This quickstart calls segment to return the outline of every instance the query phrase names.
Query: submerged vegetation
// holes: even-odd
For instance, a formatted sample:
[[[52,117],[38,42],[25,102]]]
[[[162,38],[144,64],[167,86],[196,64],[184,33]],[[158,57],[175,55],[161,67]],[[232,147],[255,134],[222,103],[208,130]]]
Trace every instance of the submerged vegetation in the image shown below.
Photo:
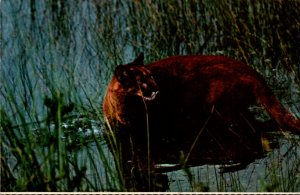
[[[126,191],[122,184],[122,175],[115,168],[115,163],[102,137],[101,130],[103,121],[101,103],[108,82],[115,66],[130,61],[140,52],[144,52],[147,63],[170,55],[201,54],[226,55],[243,61],[252,66],[261,73],[283,104],[299,118],[300,114],[300,2],[292,0],[247,0],[243,1],[235,0],[222,1],[216,0],[206,0],[202,1],[192,0],[153,1],[149,0],[137,1],[126,0],[100,1],[95,0],[85,1],[46,0],[40,1],[29,0],[23,1],[1,0],[0,4],[1,16],[0,116],[1,154],[1,191]],[[177,180],[170,185],[170,191],[192,190],[211,191],[299,191],[300,181],[299,136],[285,135],[278,144],[282,147],[268,154],[261,162],[267,165],[260,171],[259,181],[253,180],[253,174],[257,174],[255,164],[250,165],[242,175],[238,172],[219,174],[215,167],[200,168],[197,172],[191,167],[180,173],[176,172],[168,173],[169,181]],[[180,184],[181,174],[190,181],[186,184]],[[263,117],[260,110],[258,116]]]

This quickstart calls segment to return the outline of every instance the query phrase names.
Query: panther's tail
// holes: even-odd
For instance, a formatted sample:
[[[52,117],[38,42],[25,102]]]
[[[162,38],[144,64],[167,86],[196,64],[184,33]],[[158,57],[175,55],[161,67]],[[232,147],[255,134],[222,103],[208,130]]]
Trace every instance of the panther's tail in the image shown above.
[[[271,90],[270,88],[265,85],[256,85],[255,87],[256,97],[259,102],[266,110],[270,116],[271,118],[275,119],[278,124],[283,130],[287,130],[297,134],[300,134],[300,120],[294,117],[290,112],[286,110],[275,96]]]

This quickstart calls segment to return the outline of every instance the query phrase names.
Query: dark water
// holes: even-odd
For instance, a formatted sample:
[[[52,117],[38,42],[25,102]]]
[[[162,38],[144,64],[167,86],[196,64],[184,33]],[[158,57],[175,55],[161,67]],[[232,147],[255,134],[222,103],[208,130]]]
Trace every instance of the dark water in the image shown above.
[[[1,68],[0,99],[2,108],[13,118],[17,108],[23,109],[26,120],[30,121],[36,114],[38,119],[43,119],[47,113],[43,103],[44,96],[50,95],[55,91],[62,91],[70,102],[101,110],[101,102],[114,65],[127,62],[133,58],[132,49],[119,34],[126,33],[126,27],[122,21],[123,11],[115,10],[97,10],[91,1],[80,1],[77,6],[72,5],[74,1],[57,1],[32,1],[0,0],[1,12],[1,51],[0,56]],[[227,150],[223,153],[212,148],[206,148],[205,152],[194,150],[189,157],[189,167],[185,170],[178,170],[180,166],[176,164],[179,155],[177,150],[166,152],[168,155],[163,158],[159,159],[160,165],[157,165],[157,171],[167,173],[169,181],[169,191],[266,191],[274,189],[281,191],[300,191],[300,187],[293,184],[300,184],[300,156],[299,137],[288,134],[284,135],[270,134],[260,142],[255,142],[243,149],[240,145],[223,145]],[[85,149],[80,149],[78,155],[78,163],[87,165],[87,175],[96,185],[101,182],[105,184],[109,180],[101,160],[96,166],[99,175],[95,175],[95,168],[87,161],[88,157]],[[98,32],[108,29],[110,24],[104,16],[113,13],[118,13],[114,20],[120,20],[119,27],[110,27],[113,34],[107,33],[105,37],[101,37]],[[114,163],[110,153],[105,145],[102,146],[113,168]],[[95,144],[91,143],[90,148],[94,153],[95,159],[99,158]],[[114,58],[114,54],[121,50],[124,54],[122,59]],[[101,26],[96,19],[100,11],[103,19]],[[20,120],[15,117],[14,125],[19,125]],[[13,166],[16,163],[13,158],[10,162]],[[292,109],[296,110],[297,105],[291,105]],[[297,89],[291,86],[292,91]],[[120,27],[124,32],[119,32]],[[119,48],[114,48],[113,44]],[[11,106],[13,101],[15,106]]]
[[[159,184],[166,185],[166,189],[171,192],[178,191],[210,191],[214,192],[227,191],[267,191],[276,189],[276,191],[291,191],[299,191],[300,164],[299,160],[300,156],[300,152],[299,141],[300,137],[288,134],[284,135],[279,132],[270,132],[264,134],[261,140],[253,140],[246,145],[238,145],[233,142],[223,146],[223,150],[218,147],[207,148],[202,141],[199,145],[206,147],[205,152],[200,148],[194,148],[188,158],[185,168],[177,162],[183,162],[175,145],[173,150],[164,151],[162,146],[159,151],[150,151],[153,153],[160,153],[159,157],[151,160],[161,163],[155,164],[155,171],[160,174],[167,175],[168,179],[167,183]],[[100,160],[97,168],[103,176],[101,182],[109,182],[110,178],[105,174],[106,169],[103,169],[103,165]],[[109,160],[114,164],[113,159],[107,147],[102,146]],[[82,164],[86,158],[86,153],[84,149],[80,152],[81,158],[77,160]],[[96,146],[91,142],[91,149],[94,150],[94,157],[99,158]],[[90,179],[94,177],[93,169],[87,169],[87,175]],[[225,141],[228,138],[224,137]]]
[[[252,161],[249,161],[249,164],[237,163],[213,164],[194,167],[190,168],[191,173],[193,176],[193,181],[189,183],[187,173],[182,170],[168,173],[169,178],[171,178],[170,189],[181,191],[188,191],[192,190],[195,191],[208,189],[210,191],[264,191],[269,190],[275,187],[270,185],[276,180],[280,180],[283,182],[277,186],[278,191],[284,191],[291,183],[290,179],[286,178],[284,182],[279,178],[284,175],[288,175],[295,170],[296,174],[296,180],[299,179],[299,168],[295,168],[297,167],[300,151],[298,146],[286,140],[280,136],[276,138],[273,134],[272,142],[268,144],[274,145],[268,148],[269,152],[265,151],[262,153],[258,152],[259,155],[253,157]],[[245,156],[240,155],[240,160],[244,161]],[[297,187],[293,190],[299,191],[299,187]],[[296,164],[292,165],[294,161]],[[295,167],[291,169],[294,165]]]

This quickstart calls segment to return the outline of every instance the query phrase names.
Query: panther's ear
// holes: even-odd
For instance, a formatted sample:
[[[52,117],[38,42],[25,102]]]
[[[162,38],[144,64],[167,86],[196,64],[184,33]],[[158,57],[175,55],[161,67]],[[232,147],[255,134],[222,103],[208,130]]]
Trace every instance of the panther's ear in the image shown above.
[[[141,52],[138,56],[131,64],[136,65],[144,65],[144,54],[142,53]]]
[[[115,69],[114,71],[114,75],[119,82],[122,83],[126,81],[129,75],[129,71],[130,71],[126,65],[118,65]]]

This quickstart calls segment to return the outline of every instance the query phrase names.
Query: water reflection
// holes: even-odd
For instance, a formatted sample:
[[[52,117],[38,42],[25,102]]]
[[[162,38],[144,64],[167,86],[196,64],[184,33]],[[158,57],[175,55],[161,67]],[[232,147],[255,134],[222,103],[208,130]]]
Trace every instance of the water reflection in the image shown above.
[[[169,187],[171,191],[209,191],[213,192],[228,191],[246,191],[250,192],[257,191],[300,191],[298,177],[294,177],[295,175],[299,175],[299,157],[300,153],[299,146],[299,136],[284,136],[280,133],[268,133],[266,138],[270,141],[269,146],[273,148],[267,150],[262,159],[258,156],[259,159],[253,159],[253,161],[243,169],[237,170],[236,167],[222,164],[214,164],[191,167],[188,169],[189,173],[187,173],[183,170],[180,170],[166,173],[169,178]],[[288,187],[295,184],[299,187],[290,188]],[[189,179],[189,174],[192,175],[192,180]],[[280,179],[283,183],[277,183]],[[223,169],[231,167],[229,170]]]
[[[190,153],[187,160],[185,155],[186,165],[188,167],[198,166],[205,165],[220,165],[221,172],[228,172],[237,171],[245,168],[251,163],[258,159],[265,157],[267,153],[275,149],[279,148],[278,137],[271,134],[265,134],[262,138],[256,140],[252,139],[248,144],[242,145],[232,140],[230,141],[227,140],[227,143],[221,147],[216,146],[216,144],[212,142],[205,142],[199,143],[195,149]],[[181,150],[180,152],[174,150],[168,151],[164,150],[164,148],[161,148],[160,151],[152,151],[155,153],[160,153],[161,155],[155,158],[156,161],[161,163],[155,166],[155,171],[160,173],[172,171],[177,170],[182,168],[182,165],[178,164],[174,164],[181,161],[184,154]]]
[[[152,175],[152,179],[150,185],[148,182],[148,176],[147,172],[149,167],[147,168],[148,153],[137,151],[138,155],[138,163],[134,164],[131,160],[131,156],[123,153],[132,153],[132,146],[122,145],[123,160],[123,164],[125,168],[125,178],[130,181],[125,181],[126,186],[129,190],[148,191],[164,191],[168,190],[171,183],[170,173],[174,173],[179,170],[183,170],[189,176],[191,167],[198,167],[204,165],[218,165],[218,173],[234,172],[245,169],[250,164],[257,160],[265,157],[267,153],[280,147],[277,134],[269,132],[264,133],[258,129],[251,131],[248,129],[240,129],[233,126],[229,129],[221,128],[212,128],[214,124],[209,124],[206,129],[197,134],[189,136],[187,132],[182,131],[182,134],[171,134],[167,137],[162,136],[152,138],[150,145],[150,154],[151,162],[155,164],[151,167]],[[272,122],[266,122],[265,127],[272,128]],[[141,172],[136,171],[137,167],[142,168]]]

